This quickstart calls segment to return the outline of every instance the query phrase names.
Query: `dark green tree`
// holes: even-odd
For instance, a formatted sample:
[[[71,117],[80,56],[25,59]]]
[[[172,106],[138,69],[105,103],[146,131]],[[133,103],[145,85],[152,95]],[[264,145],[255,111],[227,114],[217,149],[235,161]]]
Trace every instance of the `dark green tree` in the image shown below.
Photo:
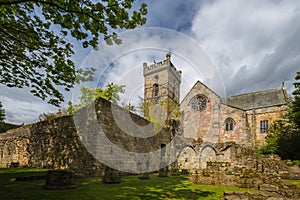
[[[294,101],[292,103],[290,115],[291,115],[291,120],[294,122],[295,128],[300,129],[300,72],[297,72],[297,74],[295,78],[296,82],[294,83],[295,89],[293,93],[294,97]]]
[[[5,117],[5,111],[3,107],[2,102],[0,102],[0,123],[4,123]]]
[[[294,95],[294,99],[290,102],[286,111],[279,120],[275,121],[270,127],[269,132],[270,133],[266,138],[266,145],[259,149],[259,152],[263,154],[278,154],[281,158],[285,159],[300,160],[300,101],[300,83],[298,82],[300,79],[300,72],[297,72],[296,78],[296,82],[294,84],[295,88]]]
[[[101,0],[97,1],[89,0],[81,0],[75,1],[71,0],[0,0],[0,83],[10,87],[29,87],[34,95],[52,104],[57,106],[65,100],[58,88],[63,88],[67,91],[71,89],[76,81],[76,74],[88,76],[86,72],[76,70],[71,57],[74,54],[72,45],[66,37],[72,37],[82,42],[83,48],[91,47],[96,48],[99,43],[99,39],[104,40],[110,45],[114,43],[118,44],[121,42],[114,30],[117,29],[132,29],[140,25],[145,24],[146,20],[144,17],[147,12],[146,4],[141,4],[139,10],[133,10],[132,6],[135,0]],[[82,78],[78,78],[77,80],[82,80]]]

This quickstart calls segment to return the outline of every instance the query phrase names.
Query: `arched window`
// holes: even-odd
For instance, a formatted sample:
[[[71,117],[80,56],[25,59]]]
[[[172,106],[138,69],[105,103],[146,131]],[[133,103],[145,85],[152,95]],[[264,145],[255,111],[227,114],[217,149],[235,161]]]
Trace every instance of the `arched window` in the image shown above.
[[[231,118],[227,118],[225,121],[225,127],[226,131],[232,131],[234,127],[235,123],[235,121]]]
[[[159,88],[158,84],[154,84],[153,87],[154,97],[157,97],[159,93]]]

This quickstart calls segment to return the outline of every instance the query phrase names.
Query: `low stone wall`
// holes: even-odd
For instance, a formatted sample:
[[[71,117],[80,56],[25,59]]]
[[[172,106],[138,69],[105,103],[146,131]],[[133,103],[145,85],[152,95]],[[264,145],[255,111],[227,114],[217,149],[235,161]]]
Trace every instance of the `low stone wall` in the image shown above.
[[[281,179],[276,173],[263,173],[258,171],[254,168],[238,167],[236,166],[231,168],[231,164],[227,162],[207,162],[207,168],[205,169],[195,171],[190,178],[190,181],[197,184],[219,185],[228,186],[232,186],[246,188],[257,188],[263,184],[279,184]]]
[[[257,158],[256,165],[257,170],[264,172],[274,173],[278,173],[281,177],[284,176],[288,176],[289,168],[286,161],[281,160],[281,159],[279,156],[275,155],[267,155],[263,157],[258,159]]]
[[[300,199],[300,191],[295,184],[283,183],[278,186],[276,186],[268,184],[264,184],[260,186],[258,191],[251,192],[235,191],[224,191],[224,199],[227,200],[240,200],[244,199],[251,200],[291,200]]]
[[[240,153],[230,154],[236,156],[236,158],[232,158],[232,162],[207,162],[207,166],[205,169],[201,169],[195,170],[191,177],[191,181],[195,183],[217,185],[224,185],[241,187],[250,188],[258,188],[259,185],[264,184],[280,184],[282,176],[284,178],[289,176],[289,169],[286,162],[282,161],[278,156],[274,155],[270,155],[262,158],[258,158],[252,154],[248,154],[251,156],[245,156],[242,161],[238,161],[242,151],[237,149]]]
[[[289,177],[289,169],[286,162],[282,161],[277,155],[270,155],[262,158],[256,158],[252,156],[243,159],[245,165],[238,165],[233,162],[207,162],[207,166],[206,169],[199,169],[194,171],[190,177],[190,182],[198,184],[218,185],[227,186],[231,186],[243,188],[252,188],[259,190],[256,192],[240,192],[227,191],[224,193],[225,199],[230,200],[244,199],[263,200],[296,199],[300,199],[300,191],[298,187],[291,183],[282,183],[281,178]]]

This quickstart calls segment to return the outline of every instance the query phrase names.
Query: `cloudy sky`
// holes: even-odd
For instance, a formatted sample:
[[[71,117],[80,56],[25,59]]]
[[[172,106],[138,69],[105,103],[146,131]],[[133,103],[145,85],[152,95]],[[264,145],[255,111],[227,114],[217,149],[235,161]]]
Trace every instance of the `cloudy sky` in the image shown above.
[[[99,51],[81,48],[81,44],[74,41],[76,52],[74,59],[77,67],[96,67],[95,82],[85,84],[93,87],[102,86],[109,82],[126,85],[126,93],[122,95],[123,101],[137,104],[138,96],[142,96],[143,86],[142,63],[146,61],[148,65],[165,59],[165,53],[171,53],[174,65],[183,72],[181,91],[181,99],[197,79],[202,81],[222,96],[234,95],[252,91],[268,89],[280,86],[284,81],[289,93],[293,91],[292,85],[296,72],[300,70],[300,1],[292,0],[253,0],[249,1],[235,0],[217,0],[213,1],[187,0],[163,0],[159,1],[146,1],[148,8],[147,23],[145,27],[130,31],[124,31],[119,33],[123,41],[123,45],[110,47],[102,45]],[[0,85],[0,99],[6,111],[6,121],[19,124],[35,122],[41,113],[54,112],[58,109],[30,95],[29,89],[13,89]],[[70,93],[65,93],[66,101],[70,100],[76,102],[80,86],[76,86]],[[65,108],[66,104],[61,106]]]

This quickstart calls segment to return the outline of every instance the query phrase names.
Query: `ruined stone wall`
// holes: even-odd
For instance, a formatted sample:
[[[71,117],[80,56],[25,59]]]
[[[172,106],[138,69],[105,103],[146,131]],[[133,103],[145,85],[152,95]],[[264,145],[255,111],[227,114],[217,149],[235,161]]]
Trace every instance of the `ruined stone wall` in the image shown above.
[[[170,132],[164,128],[157,134],[153,135],[153,125],[143,118],[129,112],[120,107],[102,99],[98,99],[95,103],[84,108],[75,113],[74,116],[66,116],[25,126],[0,135],[0,167],[6,167],[12,162],[18,162],[23,165],[40,168],[72,169],[86,176],[92,176],[101,174],[104,166],[98,160],[106,160],[108,165],[115,167],[119,165],[125,165],[129,171],[137,168],[138,157],[133,155],[136,153],[144,156],[144,163],[139,163],[145,166],[147,161],[151,160],[150,168],[157,169],[163,159],[169,160],[167,153],[161,157],[161,145],[170,143]],[[144,153],[152,152],[154,158],[147,157]],[[164,149],[164,152],[170,152],[169,149]],[[113,152],[116,148],[121,152]],[[123,156],[126,152],[128,156]]]
[[[78,133],[89,150],[100,160],[105,160],[105,163],[110,167],[120,169],[127,172],[135,172],[139,165],[145,167],[149,162],[149,170],[158,170],[162,161],[167,162],[176,155],[169,154],[171,146],[169,144],[172,137],[170,130],[161,128],[159,132],[154,132],[154,125],[145,119],[105,100],[100,99],[97,100],[95,105],[91,105],[84,110],[80,110],[74,117],[74,119]],[[162,145],[166,148],[161,149]]]
[[[53,120],[45,121],[32,124],[16,129],[12,130],[0,135],[0,167],[7,167],[12,162],[17,162],[24,166],[40,168],[71,169],[85,176],[92,176],[102,174],[102,164],[96,161],[88,152],[82,144],[78,136],[71,116],[65,116]]]
[[[207,162],[207,168],[205,169],[195,171],[190,180],[194,183],[203,184],[214,185],[231,186],[247,188],[257,188],[263,184],[272,184],[276,185],[280,183],[280,178],[277,174],[269,173],[264,173],[253,168],[249,168],[243,167],[233,166],[228,162]]]
[[[214,147],[216,151],[216,161],[221,162],[229,162],[233,165],[238,166],[245,166],[251,168],[255,167],[256,160],[258,159],[256,152],[249,147],[245,146],[246,145],[241,145],[231,141],[232,142],[217,143]]]
[[[255,152],[249,148],[244,147],[233,143],[220,143],[215,146],[217,157],[216,161],[212,161],[208,162],[205,169],[198,169],[194,170],[191,176],[190,180],[194,183],[202,184],[219,185],[232,186],[248,188],[254,188],[258,189],[261,185],[268,185],[273,188],[279,188],[281,183],[281,178],[288,177],[289,173],[289,169],[286,163],[280,159],[280,157],[273,155],[266,156],[262,158],[258,158]]]

